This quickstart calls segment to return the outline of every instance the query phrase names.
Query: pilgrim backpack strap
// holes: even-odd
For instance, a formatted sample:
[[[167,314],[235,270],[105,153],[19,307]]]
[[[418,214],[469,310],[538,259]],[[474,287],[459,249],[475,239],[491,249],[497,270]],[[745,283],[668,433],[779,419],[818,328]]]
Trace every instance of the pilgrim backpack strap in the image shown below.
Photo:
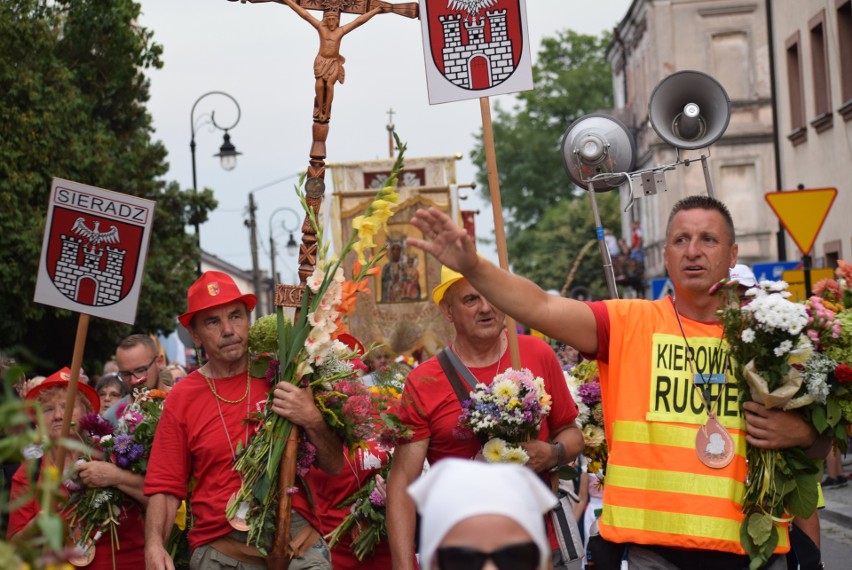
[[[466,389],[464,383],[460,377],[456,369],[452,364],[448,355],[449,349],[441,350],[436,356],[447,378],[454,390],[460,403],[470,399],[469,389]]]
[[[469,390],[474,390],[478,382],[478,381],[469,370],[466,365],[463,364],[457,354],[449,347],[445,349],[448,359],[457,373],[462,377],[467,384]]]

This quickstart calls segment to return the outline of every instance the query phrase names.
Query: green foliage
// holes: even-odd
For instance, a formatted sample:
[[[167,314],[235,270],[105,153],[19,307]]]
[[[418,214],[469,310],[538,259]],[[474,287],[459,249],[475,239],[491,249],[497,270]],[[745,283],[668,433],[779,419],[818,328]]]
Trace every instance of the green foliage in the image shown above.
[[[548,288],[561,289],[570,265],[582,245],[595,237],[588,196],[573,185],[566,176],[559,148],[562,136],[571,123],[585,114],[611,108],[613,101],[610,66],[604,54],[610,38],[583,35],[567,30],[543,40],[534,69],[535,90],[518,94],[518,104],[510,111],[496,107],[493,128],[501,197],[506,219],[507,247],[514,271]],[[605,291],[599,256],[595,254],[582,265],[574,284],[590,287],[601,297]],[[484,149],[481,136],[471,157],[479,169],[477,179],[485,199],[490,198]],[[607,200],[604,194],[598,194],[604,227],[614,229],[620,226],[616,200]]]
[[[182,192],[177,184],[160,180],[167,170],[165,147],[151,140],[151,119],[144,106],[150,95],[143,69],[160,67],[162,48],[152,41],[152,33],[137,25],[141,6],[131,0],[11,0],[0,5],[0,123],[5,127],[0,143],[0,228],[5,238],[0,254],[0,290],[4,290],[4,301],[0,307],[0,347],[20,356],[29,348],[40,371],[49,372],[70,362],[78,315],[32,302],[51,179],[60,177],[157,201],[155,220],[134,331],[149,332],[174,330],[174,317],[182,311],[198,254],[194,238],[184,230],[192,215],[202,220],[215,204],[211,192]],[[108,358],[119,340],[132,330],[125,324],[95,319],[90,324],[85,357],[90,368]]]
[[[585,193],[575,200],[562,201],[543,212],[536,224],[513,235],[513,239],[509,239],[507,245],[513,271],[529,278],[544,288],[562,290],[571,268],[584,245],[596,237],[589,196]],[[582,257],[570,286],[572,288],[580,285],[589,287],[595,299],[606,298],[607,292],[602,269],[602,261],[598,246],[594,246]],[[618,195],[612,192],[596,195],[604,227],[615,228],[620,226]]]
[[[278,349],[278,332],[277,315],[273,313],[259,318],[253,323],[249,331],[248,345],[250,352],[257,354],[268,353],[277,353]]]

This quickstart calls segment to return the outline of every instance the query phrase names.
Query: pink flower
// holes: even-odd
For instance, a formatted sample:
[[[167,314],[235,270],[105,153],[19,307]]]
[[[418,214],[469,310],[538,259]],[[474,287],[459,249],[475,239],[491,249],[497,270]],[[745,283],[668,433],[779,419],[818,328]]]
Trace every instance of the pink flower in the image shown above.
[[[835,271],[835,275],[839,278],[845,279],[847,281],[847,285],[852,279],[852,264],[849,263],[843,260],[838,260],[837,263],[838,265]]]
[[[812,286],[814,295],[832,301],[838,301],[842,296],[840,286],[836,280],[832,279],[822,279]]]

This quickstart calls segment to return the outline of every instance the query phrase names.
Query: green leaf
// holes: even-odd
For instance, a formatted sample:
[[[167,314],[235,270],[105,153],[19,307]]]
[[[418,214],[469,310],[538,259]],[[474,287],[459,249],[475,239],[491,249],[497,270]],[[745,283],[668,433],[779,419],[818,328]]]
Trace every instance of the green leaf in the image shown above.
[[[796,477],[794,488],[787,497],[787,504],[788,508],[792,514],[803,519],[808,518],[816,509],[818,498],[818,494],[819,473],[813,474],[802,474]]]
[[[837,400],[830,397],[827,401],[827,422],[831,428],[839,424],[842,417],[842,411],[839,404]],[[820,434],[821,433],[826,430],[820,430]]]
[[[825,409],[821,406],[813,406],[812,409],[811,420],[816,430],[820,433],[826,432],[829,427],[828,422],[826,417],[826,413]]]
[[[773,525],[770,514],[760,513],[753,513],[748,518],[748,523],[747,528],[749,536],[752,538],[755,545],[760,546],[769,540]]]

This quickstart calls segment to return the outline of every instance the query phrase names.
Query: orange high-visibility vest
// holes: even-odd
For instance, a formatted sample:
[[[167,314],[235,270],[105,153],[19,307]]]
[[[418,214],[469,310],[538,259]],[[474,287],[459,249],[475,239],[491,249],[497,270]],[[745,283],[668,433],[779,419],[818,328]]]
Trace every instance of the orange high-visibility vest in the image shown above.
[[[738,392],[721,326],[681,318],[692,353],[695,372],[711,383],[711,397],[714,402],[719,394],[717,417],[733,438],[736,454],[731,464],[721,469],[709,468],[699,461],[695,447],[697,429],[707,421],[707,413],[699,390],[693,386],[693,373],[686,357],[687,349],[670,299],[652,302],[641,300],[605,301],[610,323],[608,362],[599,361],[606,436],[609,450],[604,485],[603,511],[599,524],[601,536],[611,541],[730,552],[744,555],[740,542],[741,513],[747,469],[745,457],[745,423],[737,402]],[[779,531],[778,553],[789,551],[789,538],[785,524]]]

